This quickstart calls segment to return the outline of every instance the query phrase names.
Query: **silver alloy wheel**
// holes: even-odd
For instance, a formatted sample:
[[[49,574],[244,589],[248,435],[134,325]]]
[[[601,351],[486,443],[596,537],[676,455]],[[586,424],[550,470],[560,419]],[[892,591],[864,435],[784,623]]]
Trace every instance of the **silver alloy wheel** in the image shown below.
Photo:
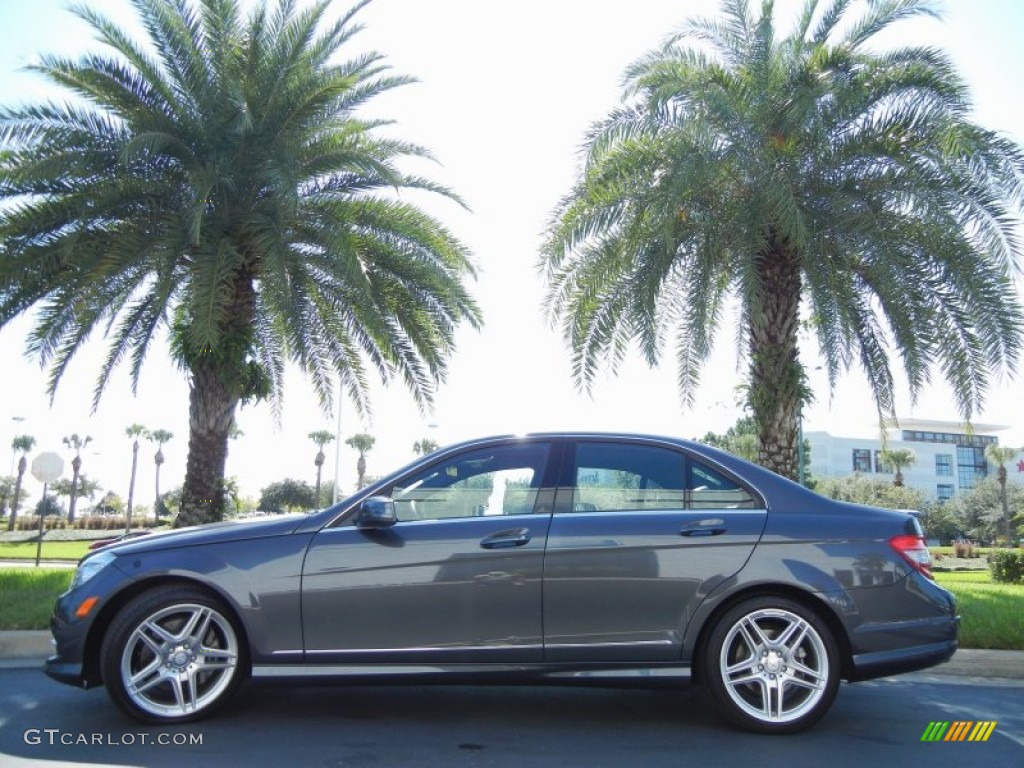
[[[729,628],[719,654],[720,671],[725,690],[734,704],[749,717],[767,724],[777,724],[795,721],[811,712],[825,696],[830,674],[828,653],[822,637],[806,619],[791,611],[775,608],[760,608],[744,615]]]
[[[121,680],[127,697],[140,710],[157,717],[177,717],[193,714],[213,704],[231,684],[237,672],[239,649],[236,634],[227,618],[209,606],[193,603],[183,603],[162,608],[142,620],[131,633],[121,653],[120,666]]]

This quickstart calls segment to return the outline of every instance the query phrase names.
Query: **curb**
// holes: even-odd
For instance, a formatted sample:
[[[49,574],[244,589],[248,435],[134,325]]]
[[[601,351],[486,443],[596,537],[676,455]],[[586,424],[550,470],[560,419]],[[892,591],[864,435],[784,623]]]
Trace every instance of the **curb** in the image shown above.
[[[21,631],[0,631],[0,668],[24,668],[40,666],[45,658],[54,652],[54,647],[51,642],[51,633],[47,630]]]
[[[1024,651],[1015,651],[972,649],[960,649],[948,663],[920,671],[929,675],[963,677],[979,677],[1024,680]],[[0,631],[0,669],[17,669],[38,668],[55,649],[51,641],[51,633],[47,630],[29,631]]]

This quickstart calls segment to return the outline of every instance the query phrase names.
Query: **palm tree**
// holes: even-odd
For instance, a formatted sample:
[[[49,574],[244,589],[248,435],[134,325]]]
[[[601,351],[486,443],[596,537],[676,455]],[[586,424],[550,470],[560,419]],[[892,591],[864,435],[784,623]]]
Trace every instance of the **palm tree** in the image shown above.
[[[309,433],[308,437],[317,445],[318,451],[315,457],[316,475],[315,498],[315,503],[316,507],[320,507],[321,472],[325,459],[324,446],[335,439],[335,435],[331,432],[326,430],[320,430]]]
[[[150,441],[157,444],[157,449],[154,455],[155,469],[155,492],[154,519],[159,520],[161,513],[162,506],[160,490],[160,477],[161,467],[164,462],[165,458],[162,451],[162,446],[168,442],[174,437],[173,433],[163,429],[147,432],[146,436]]]
[[[134,423],[126,428],[126,435],[133,440],[132,449],[132,458],[130,479],[128,495],[126,507],[126,531],[130,531],[131,527],[133,511],[134,490],[137,468],[137,460],[139,449],[139,437],[148,434],[148,431],[144,425],[138,423]]]
[[[70,508],[72,498],[85,497],[92,500],[100,489],[98,481],[93,480],[82,472],[76,479],[60,478],[49,486],[55,496],[67,496],[69,500],[69,523],[71,520]]]
[[[998,466],[997,477],[1000,488],[1000,495],[1004,532],[1008,546],[1012,545],[1011,524],[1007,494],[1007,472],[1005,464],[1015,459],[1020,450],[996,444],[990,444],[985,447],[985,456],[988,461]]]
[[[329,0],[319,0],[300,9],[294,0],[266,0],[244,15],[240,0],[132,0],[146,38],[141,42],[100,13],[80,5],[73,11],[92,28],[109,52],[70,59],[45,55],[33,70],[75,95],[75,104],[13,107],[0,111],[0,327],[30,308],[37,308],[27,347],[50,369],[49,390],[54,392],[70,360],[96,328],[109,329],[109,350],[93,393],[97,401],[118,362],[128,359],[134,384],[154,339],[167,331],[173,355],[189,379],[189,445],[178,525],[188,525],[221,518],[229,430],[239,403],[269,397],[279,409],[286,361],[296,362],[311,379],[325,413],[330,411],[337,376],[362,412],[368,410],[369,371],[404,381],[421,407],[428,406],[446,370],[459,323],[480,324],[479,310],[462,282],[475,273],[468,250],[434,218],[397,194],[409,188],[459,199],[442,185],[399,170],[398,163],[430,156],[425,148],[378,133],[385,121],[355,116],[368,100],[411,81],[388,73],[380,53],[361,53],[346,62],[338,55],[360,27],[351,21],[364,0],[336,21],[328,21]]]
[[[365,455],[373,448],[376,438],[366,433],[359,433],[350,437],[346,440],[346,444],[358,451],[359,455],[357,461],[357,471],[358,477],[357,484],[357,488],[361,489],[364,485],[364,481],[366,469],[366,462]]]
[[[913,466],[917,460],[916,454],[911,449],[883,449],[880,454],[880,459],[883,466],[887,469],[894,472],[893,485],[900,487],[904,485],[903,480],[902,469],[908,467]]]
[[[78,492],[80,472],[82,461],[80,454],[81,449],[85,447],[92,440],[91,436],[80,437],[76,432],[71,435],[63,438],[63,444],[70,449],[74,450],[75,455],[71,462],[73,473],[69,499],[68,516],[68,522],[73,523],[75,518],[76,507]]]
[[[418,456],[425,456],[437,450],[440,445],[435,441],[428,438],[423,438],[413,443],[413,451]]]
[[[857,363],[868,375],[880,420],[893,412],[894,382],[891,360],[901,358],[913,395],[928,382],[934,364],[952,386],[965,420],[978,410],[993,370],[1012,369],[1020,354],[1024,314],[1012,280],[1020,238],[1015,228],[1024,190],[1024,152],[1011,141],[972,124],[967,90],[947,56],[931,48],[910,47],[882,50],[879,38],[905,19],[936,15],[926,0],[856,4],[840,0],[807,0],[792,33],[777,34],[770,0],[753,16],[745,0],[724,0],[722,19],[693,21],[626,71],[626,103],[592,128],[579,180],[555,212],[542,255],[549,286],[545,307],[570,344],[577,385],[588,389],[602,364],[614,370],[635,341],[649,365],[656,365],[667,343],[675,351],[681,400],[689,406],[725,315],[736,312],[739,355],[747,361],[746,379],[762,465],[795,479],[799,421],[809,393],[797,343],[801,327],[813,330],[832,386],[841,373]]]
[[[35,438],[28,435],[18,435],[12,441],[11,446],[13,451],[21,454],[17,467],[18,471],[15,483],[10,515],[8,521],[8,531],[14,530],[20,500],[23,477],[27,468],[27,455],[35,445]]]

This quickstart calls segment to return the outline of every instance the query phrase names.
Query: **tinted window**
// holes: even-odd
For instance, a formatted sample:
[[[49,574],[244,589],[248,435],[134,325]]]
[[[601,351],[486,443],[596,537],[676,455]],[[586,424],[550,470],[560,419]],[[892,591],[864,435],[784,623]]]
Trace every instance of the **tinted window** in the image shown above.
[[[549,444],[508,445],[470,451],[433,465],[418,474],[405,478],[393,487],[390,495],[394,499],[397,518],[402,521],[473,517],[482,516],[531,514],[534,509],[549,451]]]
[[[573,511],[618,511],[664,509],[683,509],[685,501],[683,455],[675,451],[649,446],[608,443],[579,443],[576,448],[575,484],[573,499]]]
[[[682,453],[666,448],[631,444],[582,442],[576,445],[575,475],[572,511],[580,512],[629,511],[699,509],[755,508],[760,505],[749,491],[724,474],[704,464],[685,457]]]
[[[689,508],[712,508],[716,509],[739,508],[755,508],[759,506],[752,494],[729,477],[710,467],[691,459],[688,463],[688,480]]]

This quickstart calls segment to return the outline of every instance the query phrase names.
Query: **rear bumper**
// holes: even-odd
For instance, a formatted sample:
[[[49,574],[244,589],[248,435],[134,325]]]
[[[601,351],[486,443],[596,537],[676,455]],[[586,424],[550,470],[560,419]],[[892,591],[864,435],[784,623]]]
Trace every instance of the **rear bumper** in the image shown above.
[[[955,639],[938,643],[901,649],[854,655],[852,659],[853,673],[850,678],[850,682],[871,679],[920,670],[932,667],[947,661],[951,658],[959,646],[958,640]]]

